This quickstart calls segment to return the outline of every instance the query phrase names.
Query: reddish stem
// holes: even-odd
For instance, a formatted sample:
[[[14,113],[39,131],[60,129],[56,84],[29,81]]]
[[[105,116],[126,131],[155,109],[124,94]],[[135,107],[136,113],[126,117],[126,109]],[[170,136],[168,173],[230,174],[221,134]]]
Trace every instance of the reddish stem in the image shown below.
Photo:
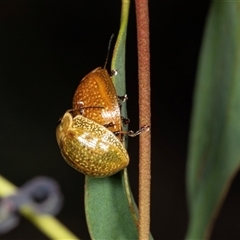
[[[139,68],[138,72],[139,76],[139,119],[140,127],[146,125],[150,125],[151,120],[150,87],[150,61],[149,38],[149,25],[148,4],[148,0],[135,0],[136,8],[137,27],[138,55],[138,64]],[[151,176],[150,172],[151,156],[151,138],[150,131],[140,134],[139,158],[140,156],[139,163],[139,239],[144,240],[149,239],[150,231],[150,182]]]

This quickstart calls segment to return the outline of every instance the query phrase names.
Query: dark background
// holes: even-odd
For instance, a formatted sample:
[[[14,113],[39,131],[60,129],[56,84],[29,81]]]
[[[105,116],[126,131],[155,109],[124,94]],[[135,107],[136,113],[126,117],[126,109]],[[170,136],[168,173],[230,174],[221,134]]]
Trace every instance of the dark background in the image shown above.
[[[95,68],[104,64],[110,35],[118,32],[120,13],[120,0],[104,1],[17,1],[0,1],[0,124],[1,128],[0,139],[0,173],[18,186],[36,176],[43,175],[50,176],[58,181],[65,198],[65,205],[57,218],[82,239],[89,239],[85,222],[83,200],[84,176],[69,167],[61,157],[55,138],[55,129],[58,120],[71,105],[72,96],[81,78]],[[151,56],[152,106],[152,191],[151,230],[155,239],[183,239],[186,232],[188,219],[185,184],[185,171],[189,125],[191,111],[192,97],[198,57],[206,16],[210,5],[199,1],[191,2],[150,0]],[[138,129],[137,66],[135,13],[133,2],[131,8],[127,42],[127,75],[128,113],[131,120],[130,128],[134,130]],[[213,232],[213,239],[235,239],[240,237],[239,219],[239,176],[234,182]],[[22,218],[19,226],[8,234],[0,237],[2,239],[47,239],[33,225]],[[129,175],[134,195],[137,200],[138,170],[138,137],[129,140],[129,153],[131,161],[129,168]]]

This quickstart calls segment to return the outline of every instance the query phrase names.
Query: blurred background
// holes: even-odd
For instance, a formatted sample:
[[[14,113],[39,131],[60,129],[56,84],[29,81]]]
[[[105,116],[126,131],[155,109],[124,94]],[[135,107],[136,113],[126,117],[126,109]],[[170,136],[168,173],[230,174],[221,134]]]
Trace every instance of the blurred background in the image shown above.
[[[121,0],[103,1],[69,1],[19,0],[17,1],[0,1],[0,134],[0,174],[19,186],[34,177],[44,175],[56,179],[60,184],[65,200],[64,206],[57,218],[78,236],[82,239],[89,239],[85,222],[83,193],[84,189],[84,176],[67,165],[61,156],[55,138],[55,130],[58,120],[67,109],[71,108],[71,103],[74,92],[81,79],[94,68],[104,65],[109,39],[113,32],[116,36],[119,28]],[[151,0],[150,4],[151,60],[152,108],[152,171],[151,230],[155,239],[183,239],[187,229],[188,217],[185,184],[185,173],[189,127],[194,84],[199,51],[205,22],[209,7],[208,3],[198,1],[185,3],[178,1],[163,1]],[[135,9],[132,1],[131,7],[127,40],[126,64],[128,104],[128,114],[131,121],[129,129],[138,130],[138,95]],[[240,235],[239,223],[240,219],[239,190],[240,179],[238,175],[234,181],[213,231],[212,239],[237,239]],[[48,239],[30,223],[22,218],[19,226],[7,234],[0,236],[0,239]],[[138,193],[138,137],[129,139],[129,153],[131,161],[128,169],[131,185],[136,201]]]

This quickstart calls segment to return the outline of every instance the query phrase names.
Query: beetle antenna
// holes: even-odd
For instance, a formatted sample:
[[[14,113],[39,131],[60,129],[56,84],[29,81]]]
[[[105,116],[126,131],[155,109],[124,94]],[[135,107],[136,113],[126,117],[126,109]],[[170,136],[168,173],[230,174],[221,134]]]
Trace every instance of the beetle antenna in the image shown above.
[[[114,36],[114,34],[111,35],[108,45],[107,54],[107,55],[104,66],[104,70],[105,69],[108,61],[110,49],[111,47],[112,40]]]

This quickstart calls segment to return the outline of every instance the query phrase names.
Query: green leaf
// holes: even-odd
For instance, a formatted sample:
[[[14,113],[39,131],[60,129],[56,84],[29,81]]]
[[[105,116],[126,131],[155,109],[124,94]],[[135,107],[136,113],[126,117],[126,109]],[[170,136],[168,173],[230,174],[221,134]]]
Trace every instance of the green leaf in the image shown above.
[[[230,184],[240,165],[240,57],[240,2],[214,1],[211,7],[207,21],[198,69],[197,79],[194,100],[187,168],[187,185],[190,220],[186,239],[205,239],[209,237],[214,219],[229,188]]]
[[[92,239],[138,239],[138,235],[136,227],[129,208],[128,203],[122,183],[122,172],[114,175],[110,177],[101,179],[97,179],[86,177],[85,202],[86,212],[86,216],[88,224],[88,228]]]
[[[129,185],[127,175],[127,171],[126,169],[108,178],[98,179],[86,176],[85,185],[85,208],[88,228],[92,239],[138,239],[137,222],[137,210]],[[117,75],[113,77],[113,81],[119,96],[123,96],[126,92],[125,81],[125,49],[127,26],[130,1],[122,1],[122,5],[121,24],[118,36],[114,50],[111,68],[117,71]],[[122,115],[127,118],[126,103],[122,103]],[[124,141],[125,147],[126,145],[126,141]]]

